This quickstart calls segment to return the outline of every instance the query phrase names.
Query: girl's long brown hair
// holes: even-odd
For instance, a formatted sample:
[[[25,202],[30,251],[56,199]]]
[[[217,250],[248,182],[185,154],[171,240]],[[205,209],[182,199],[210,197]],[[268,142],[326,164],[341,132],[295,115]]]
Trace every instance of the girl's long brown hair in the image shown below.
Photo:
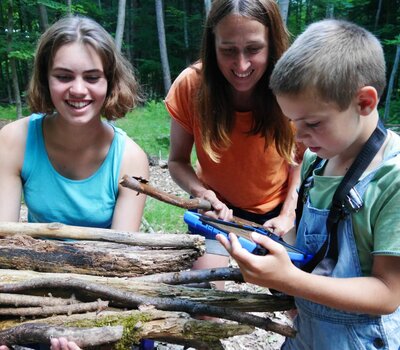
[[[208,16],[203,34],[200,56],[202,64],[200,73],[202,81],[197,99],[203,147],[214,161],[218,162],[219,158],[218,151],[229,147],[231,141],[229,136],[234,125],[234,111],[230,84],[225,78],[218,67],[216,55],[214,30],[217,24],[226,16],[232,14],[238,14],[247,18],[258,21],[268,28],[269,38],[269,52],[268,65],[265,73],[255,87],[255,106],[253,112],[254,121],[249,133],[254,135],[258,134],[265,138],[265,148],[274,140],[276,149],[281,156],[289,162],[293,162],[294,134],[290,122],[282,113],[269,86],[269,79],[276,62],[288,47],[288,34],[280,15],[279,8],[274,0],[214,0]]]
[[[113,39],[109,33],[99,24],[90,18],[79,16],[69,16],[60,19],[51,26],[41,37],[37,46],[35,57],[34,67],[28,91],[28,102],[32,112],[53,113],[55,108],[50,95],[48,80],[48,73],[56,53],[61,46],[77,42],[83,44],[92,46],[99,55],[102,61],[104,71],[108,84],[108,89],[106,99],[100,114],[110,120],[121,118],[142,100],[138,84],[134,76],[132,66],[117,50]]]

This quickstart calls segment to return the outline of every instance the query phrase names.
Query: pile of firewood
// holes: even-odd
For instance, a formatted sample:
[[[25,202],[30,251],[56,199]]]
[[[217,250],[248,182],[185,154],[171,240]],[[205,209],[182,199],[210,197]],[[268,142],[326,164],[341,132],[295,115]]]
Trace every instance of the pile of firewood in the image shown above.
[[[219,340],[236,335],[251,333],[257,327],[287,336],[295,336],[292,328],[249,313],[288,310],[294,306],[290,297],[240,292],[227,292],[204,288],[193,288],[193,284],[223,280],[243,282],[240,270],[231,268],[193,271],[187,271],[196,259],[204,253],[204,238],[196,235],[174,234],[149,234],[48,224],[0,223],[0,344],[21,345],[36,343],[49,344],[51,337],[65,336],[83,348],[128,349],[142,338],[147,338],[190,346],[199,349],[223,349]],[[218,323],[196,319],[205,315],[235,322]]]

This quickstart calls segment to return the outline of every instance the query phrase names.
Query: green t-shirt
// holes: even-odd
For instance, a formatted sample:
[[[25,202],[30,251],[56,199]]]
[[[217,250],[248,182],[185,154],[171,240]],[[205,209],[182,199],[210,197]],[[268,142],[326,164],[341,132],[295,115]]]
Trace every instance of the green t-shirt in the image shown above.
[[[385,255],[400,256],[400,153],[399,155],[386,161],[377,172],[368,186],[363,197],[364,207],[358,212],[352,214],[354,234],[360,260],[363,275],[370,275],[372,266],[372,255]],[[333,195],[343,176],[324,176],[318,175],[321,171],[314,172],[314,183],[309,193],[310,199],[312,206],[321,209],[325,209],[330,208]],[[400,151],[400,136],[391,131],[388,131],[388,141],[384,155],[385,157],[396,152]],[[316,154],[307,150],[304,156],[302,167],[302,179],[312,163],[316,159]],[[368,175],[365,172],[363,176]]]

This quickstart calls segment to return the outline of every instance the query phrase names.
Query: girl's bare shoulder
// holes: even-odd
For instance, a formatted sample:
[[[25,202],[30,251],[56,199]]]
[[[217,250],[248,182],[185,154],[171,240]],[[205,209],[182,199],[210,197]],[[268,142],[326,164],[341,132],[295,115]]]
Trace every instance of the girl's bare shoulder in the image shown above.
[[[27,134],[29,121],[29,117],[25,117],[9,123],[4,126],[0,129],[0,143],[4,145],[15,146],[22,143],[25,143]]]

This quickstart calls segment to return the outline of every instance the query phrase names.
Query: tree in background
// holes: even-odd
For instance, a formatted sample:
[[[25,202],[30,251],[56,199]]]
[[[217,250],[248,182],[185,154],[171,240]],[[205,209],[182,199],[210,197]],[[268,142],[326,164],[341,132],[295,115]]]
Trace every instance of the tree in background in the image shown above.
[[[22,118],[22,105],[20,93],[16,64],[16,57],[14,56],[13,45],[14,21],[13,11],[14,7],[13,0],[8,0],[8,15],[7,38],[7,51],[9,64],[11,72],[12,83],[14,94],[14,98],[16,109],[16,115],[17,119]]]
[[[115,36],[115,40],[116,46],[118,51],[121,51],[125,23],[126,5],[126,0],[119,0],[118,3],[118,8],[117,27]]]
[[[48,25],[69,12],[89,16],[99,22],[114,36],[121,51],[131,62],[136,69],[136,73],[148,99],[159,99],[164,97],[169,84],[167,77],[173,81],[182,69],[198,59],[201,36],[204,22],[211,0],[198,1],[182,0],[165,0],[161,9],[162,17],[158,16],[154,1],[136,0],[14,0],[12,17],[13,23],[12,33],[4,29],[9,27],[9,0],[0,2],[0,87],[0,103],[6,104],[15,103],[13,79],[13,71],[20,88],[20,96],[24,105],[24,95],[30,74],[35,45],[39,36]],[[400,4],[398,0],[278,0],[283,17],[287,16],[287,26],[294,39],[310,23],[324,18],[328,15],[352,21],[366,28],[376,34],[382,42],[393,41],[400,32]],[[391,116],[397,116],[400,122],[400,104],[398,71],[392,79],[390,75],[393,70],[396,54],[396,45],[392,44],[384,46],[388,70],[388,80],[392,80],[392,89],[389,95],[390,101]],[[163,18],[165,55],[160,56],[160,35],[157,25],[157,18]],[[384,108],[385,94],[381,103]],[[7,42],[12,38],[11,45]]]
[[[279,0],[278,2],[281,15],[284,23],[286,24],[287,22],[288,13],[289,9],[289,5],[290,1],[288,0]]]
[[[390,102],[391,102],[395,79],[398,68],[400,57],[400,35],[398,35],[396,39],[392,41],[388,41],[387,44],[396,46],[396,52],[395,57],[388,84],[387,89],[385,104],[384,116],[383,117],[384,122],[390,121],[389,120],[390,106]]]
[[[167,93],[171,85],[171,78],[168,57],[166,41],[165,32],[164,22],[163,5],[162,0],[155,0],[157,25],[158,37],[162,67],[163,74],[164,90],[165,94]]]

